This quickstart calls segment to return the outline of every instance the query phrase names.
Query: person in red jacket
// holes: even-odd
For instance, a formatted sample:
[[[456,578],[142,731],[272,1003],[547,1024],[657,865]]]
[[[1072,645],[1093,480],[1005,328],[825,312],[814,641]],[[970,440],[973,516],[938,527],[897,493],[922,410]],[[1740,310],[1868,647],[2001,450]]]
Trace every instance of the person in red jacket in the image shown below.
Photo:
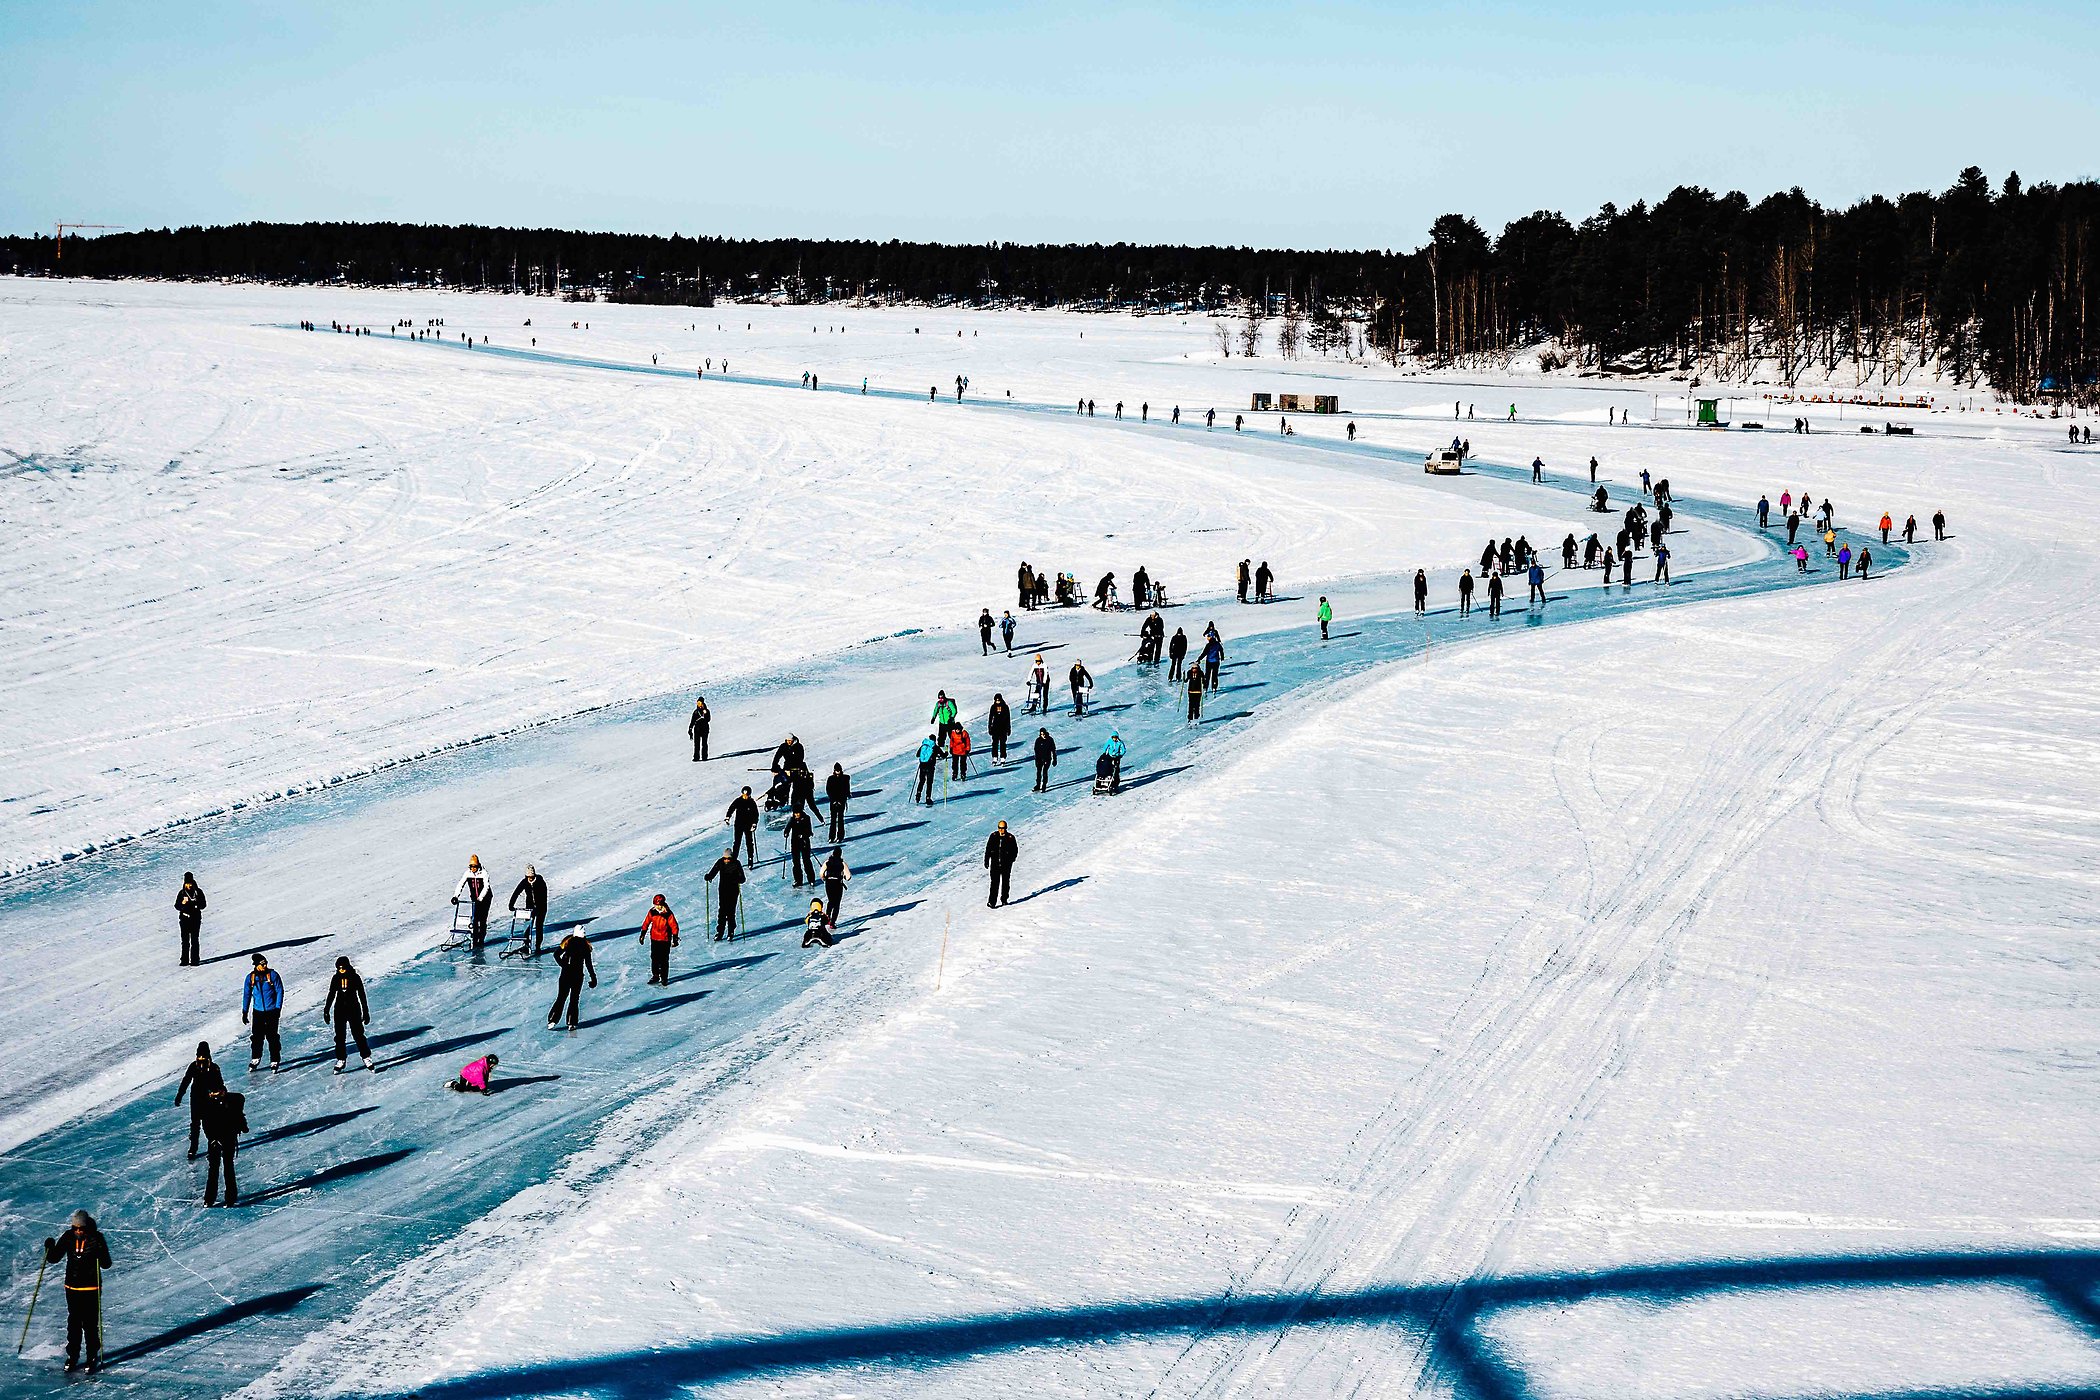
[[[968,730],[958,721],[950,730],[948,740],[951,757],[951,780],[960,781],[967,778],[967,759],[973,746]]]
[[[643,921],[638,939],[649,943],[652,969],[649,984],[668,986],[670,949],[677,945],[679,938],[678,923],[663,894],[655,895],[650,908]]]

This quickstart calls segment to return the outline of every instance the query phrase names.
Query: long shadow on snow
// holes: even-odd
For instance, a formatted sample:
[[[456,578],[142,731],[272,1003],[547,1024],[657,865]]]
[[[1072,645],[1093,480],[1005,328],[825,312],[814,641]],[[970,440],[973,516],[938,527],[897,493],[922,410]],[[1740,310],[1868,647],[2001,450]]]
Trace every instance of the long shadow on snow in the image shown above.
[[[317,1283],[272,1292],[225,1308],[141,1340],[108,1350],[104,1355],[104,1362],[111,1365],[132,1361],[253,1317],[288,1312],[326,1286]]]
[[[410,1146],[375,1154],[334,1165],[296,1180],[276,1185],[242,1197],[241,1206],[248,1207],[303,1191],[313,1190],[388,1167],[413,1155],[417,1148]],[[297,1305],[295,1300],[287,1307]]]
[[[705,1341],[686,1346],[501,1370],[420,1387],[414,1400],[482,1400],[487,1397],[587,1394],[612,1400],[660,1400],[685,1388],[735,1380],[883,1366],[907,1370],[1027,1349],[1217,1335],[1266,1335],[1300,1327],[1398,1325],[1427,1334],[1436,1370],[1462,1400],[1530,1400],[1540,1393],[1478,1326],[1500,1310],[1531,1307],[1562,1309],[1591,1300],[1624,1301],[1649,1310],[1725,1296],[1790,1291],[1836,1299],[1849,1290],[1967,1284],[2018,1289],[2088,1336],[2100,1338],[2091,1291],[2100,1281],[2100,1252],[1898,1255],[1707,1262],[1376,1288],[1341,1293],[1241,1294],[1098,1305]],[[1960,1394],[1978,1400],[2100,1396],[2100,1389],[2021,1384],[1987,1390],[1944,1391],[1923,1377],[1920,1384],[1872,1400]]]
[[[250,1136],[241,1145],[240,1150],[244,1152],[270,1144],[313,1135],[354,1120],[376,1109],[377,1105],[366,1105],[356,1109],[323,1115],[270,1129]]]
[[[333,937],[332,932],[279,940],[201,959],[198,965],[205,966],[250,956],[256,953],[263,953],[288,948],[304,946]]]

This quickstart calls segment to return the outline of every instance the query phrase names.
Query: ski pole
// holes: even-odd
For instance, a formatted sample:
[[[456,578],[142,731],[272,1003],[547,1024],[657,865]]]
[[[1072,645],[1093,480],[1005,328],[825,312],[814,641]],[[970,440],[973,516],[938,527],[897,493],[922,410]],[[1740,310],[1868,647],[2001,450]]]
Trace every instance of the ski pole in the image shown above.
[[[39,1271],[16,1354],[20,1355],[25,1347],[31,1321],[40,1296],[41,1285],[49,1262],[47,1258],[40,1266]]]

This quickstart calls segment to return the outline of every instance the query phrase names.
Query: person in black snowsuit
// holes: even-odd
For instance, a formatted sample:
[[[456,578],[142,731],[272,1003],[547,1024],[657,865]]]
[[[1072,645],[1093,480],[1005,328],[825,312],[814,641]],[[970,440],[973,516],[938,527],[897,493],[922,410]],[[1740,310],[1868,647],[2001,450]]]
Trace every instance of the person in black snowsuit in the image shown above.
[[[1249,560],[1244,559],[1238,564],[1236,577],[1237,601],[1243,604],[1247,602],[1247,595],[1252,577]]]
[[[708,759],[709,734],[711,715],[703,696],[696,699],[695,707],[689,720],[688,731],[693,743],[693,761],[698,762]]]
[[[995,621],[987,608],[981,610],[977,623],[981,641],[981,656],[993,653],[992,633],[995,625]]]
[[[704,877],[705,881],[714,882],[719,878],[719,894],[714,937],[717,942],[734,935],[741,888],[746,878],[745,870],[736,857],[733,846],[709,868]]]
[[[206,898],[191,872],[186,871],[174,903],[177,911],[180,942],[179,966],[201,966],[200,948],[201,923],[206,904]]]
[[[1257,569],[1255,575],[1255,594],[1257,602],[1269,602],[1274,578],[1273,572],[1264,559]]]
[[[835,930],[845,885],[851,879],[851,871],[844,859],[841,846],[834,846],[823,867],[822,874],[825,890],[827,920]]]
[[[1093,686],[1093,678],[1081,662],[1075,661],[1069,672],[1068,677],[1075,715],[1084,716],[1085,691]]]
[[[1946,519],[1943,512],[1936,510],[1932,517],[1935,541],[1944,540],[1945,536]]]
[[[728,807],[725,816],[733,831],[731,853],[741,844],[746,848],[749,858],[755,864],[755,832],[760,820],[759,809],[749,786],[745,786]]]
[[[347,956],[338,956],[321,1013],[324,1024],[333,1021],[335,1037],[335,1072],[344,1072],[346,1056],[346,1034],[355,1040],[365,1069],[372,1068],[365,1027],[371,1016],[364,984]]]
[[[1413,581],[1413,590],[1414,610],[1418,613],[1426,612],[1426,600],[1428,587],[1425,570],[1418,569]]]
[[[1796,537],[1801,521],[1800,513],[1790,511],[1786,518],[1787,537],[1789,549],[1795,544]]]
[[[1169,640],[1167,652],[1170,664],[1169,681],[1180,679],[1189,644],[1183,629],[1177,627],[1173,637]]]
[[[1492,571],[1488,576],[1487,587],[1489,602],[1489,614],[1491,618],[1499,618],[1504,590],[1501,573]]]
[[[1140,565],[1132,577],[1132,607],[1143,607],[1149,605],[1150,575],[1145,566]]]
[[[842,765],[835,763],[833,771],[826,779],[826,795],[829,817],[829,840],[835,843],[844,840],[847,803],[851,794],[851,779],[844,771]]]
[[[580,996],[586,977],[592,989],[597,986],[592,948],[590,940],[579,931],[572,931],[559,942],[554,952],[554,959],[559,970],[559,975],[556,999],[547,1017],[547,1026],[554,1027],[566,1008],[568,1029],[577,1029],[580,1016]]]
[[[507,907],[513,912],[520,910],[520,899],[524,899],[524,908],[531,920],[532,956],[540,956],[543,950],[543,936],[548,907],[548,889],[544,878],[539,876],[534,865],[528,863],[525,875],[511,893]]]
[[[45,1263],[65,1263],[63,1282],[67,1303],[67,1357],[64,1370],[72,1372],[84,1363],[88,1372],[98,1371],[101,1364],[101,1271],[112,1266],[107,1242],[86,1210],[75,1210],[64,1233],[44,1240]]]
[[[806,882],[813,884],[816,878],[813,860],[813,823],[809,812],[796,810],[790,816],[786,826],[786,832],[792,866],[792,884],[799,889]]]
[[[1629,551],[1621,556],[1622,585],[1630,587],[1633,562],[1633,554]]]
[[[996,692],[987,716],[987,732],[991,742],[991,755],[994,760],[1004,762],[1007,757],[1007,745],[1011,730],[1011,711],[1002,694]]]
[[[999,821],[995,830],[988,838],[984,856],[984,866],[990,871],[990,885],[987,903],[990,908],[1008,903],[1011,871],[1017,855],[1017,841],[1004,821]]]
[[[1458,583],[1459,605],[1459,616],[1464,617],[1470,614],[1475,584],[1471,569],[1465,569]]]
[[[238,1137],[248,1130],[242,1095],[222,1089],[206,1096],[204,1112],[204,1128],[207,1140],[208,1168],[204,1203],[208,1208],[216,1203],[220,1175],[223,1169],[225,1181],[225,1205],[232,1208],[237,1202],[237,1186],[235,1172],[235,1155]]]
[[[1033,758],[1035,766],[1035,780],[1032,792],[1043,792],[1047,790],[1047,781],[1050,770],[1057,762],[1056,743],[1045,728],[1039,728],[1038,735],[1033,745]]]
[[[1188,706],[1187,720],[1191,723],[1200,722],[1205,688],[1204,672],[1199,668],[1190,667],[1186,676],[1186,686]]]
[[[1564,539],[1562,547],[1563,570],[1572,570],[1576,568],[1577,552],[1577,543],[1573,534],[1569,533]]]
[[[1480,571],[1483,577],[1494,572],[1498,556],[1498,552],[1494,543],[1491,539],[1484,548],[1480,558]]]
[[[817,802],[814,776],[808,768],[799,766],[789,774],[790,784],[789,804],[792,812],[800,812],[807,808],[813,816],[817,813]]]
[[[175,1102],[180,1105],[188,1094],[190,1107],[190,1126],[187,1156],[190,1161],[197,1157],[205,1098],[213,1091],[224,1088],[223,1074],[213,1059],[208,1041],[199,1041],[195,1057],[179,1082]]]
[[[790,734],[775,750],[770,763],[770,771],[774,773],[787,773],[806,764],[806,754],[803,745],[797,736]]]

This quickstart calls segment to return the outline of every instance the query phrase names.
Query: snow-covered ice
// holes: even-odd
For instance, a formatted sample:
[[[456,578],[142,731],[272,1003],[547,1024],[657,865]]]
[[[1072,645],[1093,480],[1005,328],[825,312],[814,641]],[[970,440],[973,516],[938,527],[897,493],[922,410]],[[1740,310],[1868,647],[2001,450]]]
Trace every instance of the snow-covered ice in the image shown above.
[[[1595,422],[1649,388],[1430,381],[1313,362],[1211,362],[1201,320],[784,308],[561,308],[558,352],[631,365],[695,345],[772,384],[716,384],[277,328],[296,318],[444,318],[500,343],[551,304],[428,294],[2,283],[8,551],[7,780],[55,812],[4,818],[15,867],[267,793],[593,705],[618,707],[26,875],[0,887],[0,915],[37,964],[0,994],[0,1045],[29,1075],[0,1105],[9,1228],[89,1162],[131,1153],[99,1205],[121,1248],[153,1253],[150,1329],[328,1278],[216,1363],[189,1337],[158,1343],[104,1381],[261,1394],[1448,1394],[1533,1396],[2078,1393],[2100,1386],[2092,854],[2100,770],[2095,453],[2063,450],[2060,426],[1985,414],[1917,416],[1919,437],[1698,433]],[[1148,562],[1227,631],[1244,718],[1181,738],[1145,679],[1098,664],[1119,715],[1051,725],[1082,747],[1113,723],[1146,735],[1158,776],[1109,803],[1004,790],[876,840],[853,900],[885,915],[818,961],[763,933],[764,964],[707,971],[700,998],[539,1048],[519,1029],[552,992],[536,971],[455,969],[425,951],[463,851],[546,868],[575,912],[627,927],[653,887],[690,891],[732,775],[683,763],[680,688],[704,679],[746,749],[793,729],[861,774],[897,764],[933,687],[1015,695],[1020,663],[981,662],[964,623],[1034,558],[1083,574]],[[357,1118],[251,1151],[245,1171],[325,1175],[223,1222],[187,1213],[174,1112],[146,1107],[201,1027],[231,1038],[224,986],[168,977],[166,901],[189,860],[215,897],[207,953],[285,937],[296,1006],[337,952],[358,954],[379,1002],[567,1077],[463,1112],[425,1102],[443,1056],[368,1083],[300,1073],[254,1092],[256,1125]],[[1885,508],[1924,526],[1914,560],[1874,583],[1732,590],[1674,608],[1556,578],[1553,627],[1438,617],[1405,654],[1405,573],[1429,565],[1442,611],[1455,570],[1491,532],[1551,542],[1586,519],[1572,493],[1493,474],[1430,482],[1404,458],[1450,435],[1442,391],[1522,415],[1460,426],[1488,461],[1576,477],[1593,452],[1620,501],[1643,467],[1741,518],[1686,524],[1679,567],[1754,581],[1776,570],[1747,505],[1807,487],[1862,533]],[[1112,424],[1107,399],[1237,409],[1249,386],[1337,380],[1362,440],[1308,417],[1295,441]],[[996,815],[1022,831],[1021,903],[986,912],[973,844]],[[1239,556],[1276,561],[1293,598],[1253,620],[1220,594]],[[1119,622],[1030,618],[1027,643],[1116,660]],[[880,389],[969,375],[985,409],[858,395],[858,363]],[[1327,662],[1307,625],[1312,591],[1337,598],[1335,649],[1395,646],[1382,666]],[[644,1006],[619,940],[600,945],[606,1011]],[[702,315],[754,322],[744,341],[676,329]],[[791,396],[807,367],[857,392]]]

